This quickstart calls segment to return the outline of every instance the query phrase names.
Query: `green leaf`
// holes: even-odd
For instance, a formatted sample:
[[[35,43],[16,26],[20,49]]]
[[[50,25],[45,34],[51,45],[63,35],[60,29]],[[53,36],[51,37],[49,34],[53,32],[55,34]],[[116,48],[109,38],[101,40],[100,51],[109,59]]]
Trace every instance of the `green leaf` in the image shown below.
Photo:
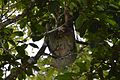
[[[58,1],[54,0],[56,1],[51,1],[49,5],[49,10],[50,12],[55,14],[59,7],[59,5]]]
[[[28,44],[24,44],[20,46],[23,47],[25,50],[27,48]]]
[[[4,42],[4,47],[7,51],[9,47],[8,42],[7,41],[5,44]]]
[[[20,24],[20,28],[22,29],[26,26],[27,22],[27,19],[25,18],[21,20],[17,23]]]
[[[12,34],[15,34],[17,36],[23,36],[24,35],[22,31],[17,31]]]
[[[1,76],[0,79],[0,80],[4,80]]]
[[[79,3],[84,9],[87,5],[87,0],[78,0]]]
[[[114,4],[110,4],[110,8],[111,7],[115,9],[119,9],[119,6],[118,6]]]
[[[33,75],[33,73],[32,68],[28,68],[27,72],[26,70],[25,72],[28,76]]]
[[[112,26],[116,26],[117,24],[114,20],[110,19],[106,19],[106,22],[110,23]]]
[[[0,77],[4,76],[3,75],[3,71],[4,70],[0,69]]]
[[[79,16],[76,20],[75,22],[76,28],[76,29],[80,29],[80,28],[87,19],[86,15],[83,13],[80,15]]]
[[[66,73],[62,75],[58,75],[56,78],[55,76],[55,79],[60,80],[73,80],[72,75],[72,73]]]
[[[90,21],[88,30],[93,33],[96,33],[97,32],[100,27],[101,29],[101,25],[102,23],[96,19],[94,19]],[[101,23],[101,24],[100,25],[100,23]]]
[[[79,63],[75,63],[80,67],[80,72],[82,73],[88,70],[85,69],[87,69],[86,64],[81,62],[77,62]]]
[[[9,28],[4,28],[3,30],[5,34],[10,35],[12,32],[13,34],[13,29],[8,27]]]
[[[7,4],[7,0],[4,0],[4,4],[6,5]]]
[[[46,80],[51,80],[52,78],[52,76],[54,72],[53,68],[49,68],[48,72],[47,70],[47,75]]]
[[[34,42],[37,41],[38,41],[44,37],[45,36],[39,36],[41,37],[33,35],[31,37]]]
[[[29,45],[35,48],[39,48],[37,45],[33,43],[29,43]]]
[[[40,35],[45,32],[45,28],[46,22],[45,21],[40,24],[35,22],[31,22],[31,26],[30,26],[32,33],[31,37],[33,41],[37,41],[43,38],[43,35]],[[38,35],[40,36],[37,36]]]
[[[13,45],[14,46],[16,46],[15,42],[13,40],[9,40],[9,43]]]
[[[15,48],[20,56],[24,56],[25,55],[25,51],[24,47],[20,46],[18,46]]]
[[[82,14],[76,19],[75,24],[76,28],[80,33],[80,35],[82,38],[85,33],[87,28],[87,16],[86,18],[85,14]]]
[[[20,54],[21,58],[21,62],[24,64],[27,62],[30,57],[27,55],[25,55],[21,56]]]
[[[5,54],[0,56],[0,60],[9,62],[10,63],[11,63],[13,59],[14,59],[12,55],[7,53],[3,53]],[[6,62],[5,64],[7,64]]]
[[[40,71],[39,67],[35,66],[32,67],[32,68],[37,71]]]
[[[18,77],[19,80],[23,80],[26,79],[26,76],[24,71],[23,73],[21,73]]]

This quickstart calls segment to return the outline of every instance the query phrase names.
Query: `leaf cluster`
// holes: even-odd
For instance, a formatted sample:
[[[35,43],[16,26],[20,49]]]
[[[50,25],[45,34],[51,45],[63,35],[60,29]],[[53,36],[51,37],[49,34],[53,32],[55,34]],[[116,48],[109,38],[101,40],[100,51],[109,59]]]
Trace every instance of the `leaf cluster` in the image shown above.
[[[118,0],[1,0],[0,3],[0,79],[3,80],[3,76],[4,76],[6,80],[8,80],[6,74],[10,71],[11,74],[16,73],[17,78],[20,80],[27,78],[30,80],[46,80],[53,80],[51,79],[60,80],[91,80],[95,79],[100,80],[119,80],[120,78],[120,1]],[[32,46],[34,48],[40,48],[34,43],[27,43],[31,38],[33,41],[37,41],[42,39],[46,36],[48,36],[46,31],[50,31],[46,29],[46,24],[49,23],[51,24],[53,30],[55,29],[56,31],[56,25],[59,26],[59,22],[64,23],[64,17],[63,19],[64,9],[66,3],[68,7],[69,5],[70,13],[73,17],[75,29],[76,31],[87,43],[86,45],[76,43],[77,47],[77,58],[73,65],[60,72],[55,70],[55,68],[51,67],[50,64],[51,58],[51,54],[49,54],[42,56],[40,56],[39,60],[33,64],[31,64],[27,67],[21,67],[21,65],[26,64],[26,63],[30,57],[27,52],[26,49],[28,45]],[[45,57],[43,56],[47,56],[47,58],[43,58]],[[33,74],[37,72],[37,75]],[[15,72],[18,71],[17,73]]]

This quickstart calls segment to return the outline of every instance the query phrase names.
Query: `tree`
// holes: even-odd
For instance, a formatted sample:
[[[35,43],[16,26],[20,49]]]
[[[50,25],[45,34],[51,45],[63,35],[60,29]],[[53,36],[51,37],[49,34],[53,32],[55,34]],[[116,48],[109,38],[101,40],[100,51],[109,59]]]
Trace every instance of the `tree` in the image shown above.
[[[119,37],[120,31],[120,0],[1,0],[0,3],[0,61],[0,79],[11,80],[19,79],[20,80],[28,78],[30,80],[50,80],[54,79],[59,80],[91,80],[95,79],[100,80],[119,80],[120,76],[120,35]],[[44,37],[44,43],[40,49],[34,57],[30,57],[27,53],[26,49],[29,44],[34,48],[40,48],[34,43],[25,43],[31,39],[37,41],[43,39]],[[45,53],[46,47],[49,47],[50,53],[49,54]],[[85,42],[80,40],[79,41],[79,36],[85,40]],[[47,56],[47,58],[43,58],[43,56]],[[76,36],[74,32],[74,31],[76,31]],[[51,64],[54,65],[55,66],[51,66]]]

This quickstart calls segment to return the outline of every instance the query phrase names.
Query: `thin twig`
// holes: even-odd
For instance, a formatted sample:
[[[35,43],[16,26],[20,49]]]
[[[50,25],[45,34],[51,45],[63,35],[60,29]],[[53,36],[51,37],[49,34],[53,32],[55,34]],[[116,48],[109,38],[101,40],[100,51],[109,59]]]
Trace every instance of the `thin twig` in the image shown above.
[[[61,29],[63,25],[60,26],[55,28],[49,31],[43,33],[39,35],[34,35],[32,36],[42,37],[40,36],[45,36],[58,30],[60,30],[60,27]]]
[[[9,15],[7,16],[8,18],[13,15],[12,14],[14,14],[16,10],[17,12],[17,9],[15,10]]]
[[[10,11],[9,6],[9,2],[8,5],[8,9],[6,9],[7,11],[2,15],[4,16]]]

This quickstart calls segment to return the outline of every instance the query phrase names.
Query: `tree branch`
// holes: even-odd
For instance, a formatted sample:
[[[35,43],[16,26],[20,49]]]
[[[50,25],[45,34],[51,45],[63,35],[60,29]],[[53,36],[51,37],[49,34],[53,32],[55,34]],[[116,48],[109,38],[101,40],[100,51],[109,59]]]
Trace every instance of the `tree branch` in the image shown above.
[[[4,80],[13,80],[17,78],[21,73],[25,71],[27,67],[31,66],[32,64],[36,63],[37,59],[38,60],[41,55],[43,55],[46,48],[47,47],[46,42],[44,42],[41,48],[38,52],[35,57],[29,58],[28,61],[23,64],[14,71],[12,72],[11,70],[11,74],[7,76]]]
[[[0,22],[0,29],[1,29],[6,26],[19,20],[24,17],[28,14],[29,10],[31,10],[32,7],[33,9],[34,4],[34,0],[31,0],[29,3],[29,4],[25,10],[24,9],[23,13],[17,16],[12,19],[9,19],[3,22]]]
[[[33,36],[42,37],[40,36],[45,36],[58,30],[62,30],[60,29],[62,28],[64,24],[60,26],[48,31],[40,34],[41,35],[34,35],[33,33]]]

